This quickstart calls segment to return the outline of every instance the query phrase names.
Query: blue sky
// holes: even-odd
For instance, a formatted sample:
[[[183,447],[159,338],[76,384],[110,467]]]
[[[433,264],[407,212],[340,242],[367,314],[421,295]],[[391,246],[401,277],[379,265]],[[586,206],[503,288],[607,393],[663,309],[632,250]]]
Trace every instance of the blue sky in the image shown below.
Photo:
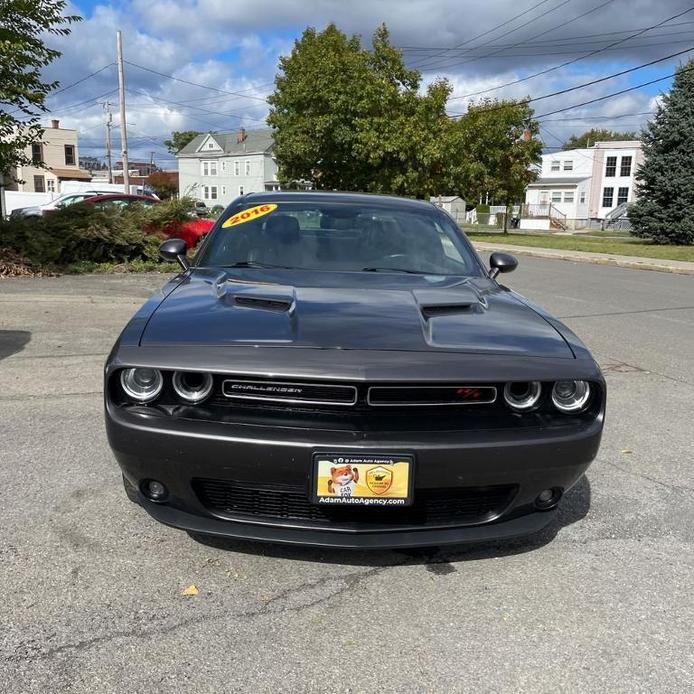
[[[50,98],[51,116],[60,118],[64,126],[79,129],[81,154],[104,155],[104,101],[114,104],[114,121],[118,121],[115,67],[115,31],[123,31],[127,86],[128,120],[131,156],[149,158],[151,151],[160,166],[176,166],[161,142],[175,129],[228,130],[263,127],[267,110],[264,99],[271,90],[279,56],[290,52],[294,41],[308,24],[322,29],[331,20],[348,33],[359,33],[366,42],[380,23],[385,22],[409,65],[422,68],[425,83],[441,75],[450,80],[456,97],[490,89],[489,98],[538,96],[566,89],[694,46],[694,12],[685,0],[492,0],[484,4],[474,0],[312,0],[125,0],[121,2],[73,0],[71,10],[85,17],[69,37],[50,40],[64,53],[46,72],[65,87],[105,67],[101,72]],[[546,118],[542,137],[549,146],[591,126],[638,130],[654,107],[656,98],[670,83],[664,82]],[[609,81],[535,103],[537,115],[583,102],[671,73],[684,55]],[[450,113],[463,112],[471,98],[457,98],[450,103]],[[550,69],[567,61],[572,63],[560,69]],[[548,71],[528,80],[531,74]]]

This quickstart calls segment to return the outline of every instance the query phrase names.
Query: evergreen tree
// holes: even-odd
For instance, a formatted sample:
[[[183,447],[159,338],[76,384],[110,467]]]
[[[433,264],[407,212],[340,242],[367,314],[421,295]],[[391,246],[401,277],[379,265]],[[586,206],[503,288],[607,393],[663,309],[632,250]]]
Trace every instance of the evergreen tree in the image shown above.
[[[632,233],[637,236],[652,239],[655,243],[694,244],[694,170],[692,166],[692,154],[694,150],[694,59],[678,69],[671,91],[664,96],[655,116],[642,133],[642,138],[645,161],[637,172],[637,186],[638,200],[629,208],[629,217],[633,226]]]

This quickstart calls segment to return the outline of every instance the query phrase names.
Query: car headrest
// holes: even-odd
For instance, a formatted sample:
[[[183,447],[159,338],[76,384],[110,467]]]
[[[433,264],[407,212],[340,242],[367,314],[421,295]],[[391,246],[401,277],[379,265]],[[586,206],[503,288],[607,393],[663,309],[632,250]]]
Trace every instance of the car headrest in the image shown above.
[[[287,215],[271,215],[266,224],[265,233],[272,238],[281,242],[288,243],[294,242],[300,240],[300,228],[297,218]]]

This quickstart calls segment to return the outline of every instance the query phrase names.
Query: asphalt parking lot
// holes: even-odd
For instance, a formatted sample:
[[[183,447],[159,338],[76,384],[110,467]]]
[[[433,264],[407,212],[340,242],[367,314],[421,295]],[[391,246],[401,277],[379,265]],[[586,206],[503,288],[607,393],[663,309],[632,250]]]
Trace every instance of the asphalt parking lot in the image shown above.
[[[607,424],[601,452],[586,477],[565,499],[558,524],[531,540],[436,551],[371,553],[336,552],[231,543],[211,546],[158,524],[126,499],[102,424],[101,375],[104,359],[121,327],[165,276],[90,276],[0,280],[0,689],[4,692],[299,692],[434,691],[489,692],[681,692],[692,690],[694,626],[694,469],[691,458],[694,399],[694,277],[521,257],[520,269],[504,281],[559,316],[583,338],[603,367],[609,386]],[[193,583],[200,591],[195,597],[181,595]]]

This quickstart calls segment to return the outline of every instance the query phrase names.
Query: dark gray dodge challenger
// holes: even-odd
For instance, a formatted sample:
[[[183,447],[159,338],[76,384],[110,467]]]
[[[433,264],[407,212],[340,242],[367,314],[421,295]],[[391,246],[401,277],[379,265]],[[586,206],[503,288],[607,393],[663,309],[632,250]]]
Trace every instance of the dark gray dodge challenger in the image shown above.
[[[396,548],[499,539],[536,532],[552,521],[563,494],[578,481],[599,450],[607,390],[598,366],[582,342],[559,321],[498,282],[496,277],[517,267],[515,257],[493,253],[488,271],[460,229],[445,212],[426,202],[370,195],[297,192],[250,194],[235,200],[222,215],[193,260],[186,258],[184,242],[174,239],[163,242],[160,254],[183,268],[129,321],[109,356],[105,372],[105,404],[108,439],[120,466],[127,494],[158,521],[198,534],[345,548]]]

